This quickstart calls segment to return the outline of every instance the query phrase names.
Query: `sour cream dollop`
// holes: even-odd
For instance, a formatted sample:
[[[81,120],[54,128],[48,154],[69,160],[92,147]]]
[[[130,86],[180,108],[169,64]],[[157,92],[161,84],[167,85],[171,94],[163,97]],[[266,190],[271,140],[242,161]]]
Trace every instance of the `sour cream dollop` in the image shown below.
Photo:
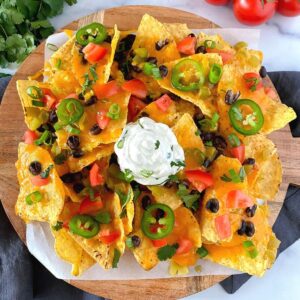
[[[115,153],[116,153],[121,170],[125,174],[133,175],[135,181],[144,185],[158,185],[166,182],[169,176],[175,174],[184,167],[184,152],[182,148],[178,143],[176,137],[172,131],[166,124],[158,123],[147,117],[142,117],[137,122],[127,124],[123,130],[122,134],[114,146]]]

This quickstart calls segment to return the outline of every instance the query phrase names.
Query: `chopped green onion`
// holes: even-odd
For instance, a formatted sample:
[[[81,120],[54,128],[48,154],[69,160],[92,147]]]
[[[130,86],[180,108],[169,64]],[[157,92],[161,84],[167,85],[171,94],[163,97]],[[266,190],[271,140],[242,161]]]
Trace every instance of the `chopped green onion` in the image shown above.
[[[214,63],[211,68],[209,74],[209,79],[210,83],[214,84],[218,83],[221,78],[223,70],[222,71],[222,66],[218,64],[216,64]]]
[[[40,202],[42,199],[42,195],[39,191],[35,191],[26,196],[25,200],[27,205],[31,205],[35,203]]]
[[[46,45],[48,49],[54,52],[58,50],[58,47],[54,44],[50,43],[46,43],[48,44]]]
[[[145,75],[152,76],[156,79],[161,79],[161,76],[159,68],[157,67],[158,66],[152,63],[146,62],[143,67],[143,72]]]
[[[112,264],[112,268],[117,268],[118,264],[121,254],[121,253],[118,249],[114,249],[114,255]]]
[[[254,246],[253,242],[249,240],[245,241],[242,243],[242,244],[244,248],[249,248]]]
[[[241,145],[239,144],[241,144],[239,139],[237,135],[234,133],[232,133],[228,135],[228,140],[229,142],[232,147],[237,147]]]
[[[41,89],[39,87],[33,86],[29,86],[26,91],[27,95],[34,99],[41,99],[43,97],[43,93]]]
[[[141,169],[140,173],[143,177],[147,178],[151,176],[153,173],[153,171],[149,170],[144,170],[146,169],[142,170]]]
[[[56,68],[59,70],[61,67],[62,62],[60,58],[59,58],[56,63]]]
[[[113,103],[110,107],[108,112],[107,115],[109,117],[114,120],[116,120],[120,118],[120,114],[121,110],[120,106],[116,103]]]
[[[133,248],[133,246],[132,237],[127,237],[125,243],[128,248]]]
[[[44,143],[45,143],[46,140],[50,137],[51,133],[50,131],[46,130],[45,130],[40,137],[40,138],[35,141],[36,146],[37,145],[40,145]]]
[[[257,249],[255,248],[249,251],[248,252],[249,257],[250,255],[250,258],[255,259],[257,257],[258,253]]]
[[[205,48],[209,48],[212,49],[216,48],[216,42],[212,40],[205,40],[204,43]]]
[[[201,258],[206,257],[208,255],[208,251],[203,245],[202,247],[198,248],[196,252],[200,257]]]
[[[134,180],[134,176],[131,170],[129,169],[125,169],[123,173],[122,171],[122,176],[126,182],[132,182],[130,181]]]
[[[93,78],[93,80],[95,83],[98,79],[99,78],[97,73],[96,70],[97,64],[93,65],[89,68],[89,70]]]
[[[117,147],[120,149],[122,149],[124,145],[124,139],[120,140],[117,144]]]
[[[45,105],[45,103],[41,101],[33,100],[32,101],[32,105],[38,107],[44,107]]]
[[[63,128],[63,124],[58,122],[53,125],[53,126],[55,130],[56,131],[57,131]]]
[[[79,134],[81,133],[80,129],[74,127],[70,125],[67,125],[65,128],[67,132],[74,134]]]

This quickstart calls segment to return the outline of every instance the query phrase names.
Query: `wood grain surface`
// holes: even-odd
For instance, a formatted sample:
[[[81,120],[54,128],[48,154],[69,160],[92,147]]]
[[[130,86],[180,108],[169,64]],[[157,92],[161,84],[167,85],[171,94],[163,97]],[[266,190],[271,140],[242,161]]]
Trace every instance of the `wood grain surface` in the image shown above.
[[[44,43],[42,43],[24,62],[10,82],[4,95],[0,111],[0,191],[0,198],[8,217],[21,239],[26,243],[25,226],[22,220],[15,215],[14,208],[19,188],[17,183],[16,170],[14,164],[17,159],[17,146],[26,128],[24,122],[23,114],[16,88],[16,80],[25,79],[42,68],[44,60]],[[112,299],[158,299],[162,298],[169,299],[177,299],[203,290],[224,279],[227,276],[198,276],[196,277],[152,280],[108,281],[89,281],[71,280],[69,283],[90,293]],[[136,29],[143,14],[148,13],[164,22],[179,23],[186,23],[191,28],[197,29],[206,28],[214,28],[219,27],[210,21],[190,13],[165,7],[143,6],[126,6],[105,10],[83,18],[68,25],[64,28],[75,30],[82,25],[95,21],[101,22],[110,27],[117,23],[119,29],[123,30]],[[270,203],[270,220],[273,224],[281,208],[289,183],[300,185],[300,141],[292,138],[289,126],[270,135],[271,138],[277,146],[283,167],[283,181],[275,201]],[[272,84],[270,80],[267,84]]]

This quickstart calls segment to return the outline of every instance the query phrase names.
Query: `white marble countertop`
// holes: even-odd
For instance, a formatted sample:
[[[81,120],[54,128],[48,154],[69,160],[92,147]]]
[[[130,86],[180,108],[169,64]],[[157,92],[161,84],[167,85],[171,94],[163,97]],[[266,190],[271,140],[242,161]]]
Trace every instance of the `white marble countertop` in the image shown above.
[[[299,271],[300,267],[300,241],[298,241],[279,257],[272,270],[268,271],[264,278],[260,279],[256,278],[252,278],[239,290],[233,295],[229,295],[218,285],[195,295],[185,298],[190,300],[199,299],[231,299],[254,300],[267,299],[278,300],[287,299],[291,300],[300,298],[300,275]],[[300,17],[292,18],[287,18],[277,15],[266,24],[258,27],[261,29],[261,36],[260,49],[264,51],[265,57],[264,63],[269,71],[300,71]],[[245,27],[236,21],[234,16],[230,7],[219,7],[208,5],[204,0],[158,0],[148,1],[116,0],[108,1],[82,0],[78,0],[78,4],[71,7],[65,6],[64,13],[61,15],[52,19],[52,22],[57,29],[76,19],[102,9],[116,6],[140,4],[169,6],[189,11],[207,18],[213,21],[223,27]]]

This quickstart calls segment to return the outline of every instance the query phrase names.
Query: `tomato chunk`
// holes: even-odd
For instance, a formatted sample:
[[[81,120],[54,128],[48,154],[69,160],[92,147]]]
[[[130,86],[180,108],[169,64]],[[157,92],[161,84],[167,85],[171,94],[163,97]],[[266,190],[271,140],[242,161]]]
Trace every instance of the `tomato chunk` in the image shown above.
[[[202,192],[204,189],[213,185],[213,178],[211,174],[207,172],[205,172],[201,170],[196,169],[194,170],[187,170],[186,169],[185,174],[187,178],[196,188],[199,192]]]
[[[165,238],[161,238],[163,239],[153,240],[152,239],[153,246],[157,248],[159,248],[167,245],[167,239]]]
[[[205,50],[209,53],[216,53],[220,55],[222,59],[223,63],[223,64],[227,64],[228,63],[233,59],[234,55],[233,53],[221,50],[208,48]]]
[[[91,43],[88,44],[88,45],[83,48],[83,50],[82,50],[85,56],[86,60],[91,63],[95,63],[104,58],[108,51],[106,48],[97,44]]]
[[[134,121],[136,117],[140,112],[142,110],[146,107],[146,104],[144,102],[137,98],[133,96],[131,96],[129,101],[128,108],[128,121],[130,122]]]
[[[244,208],[253,206],[254,203],[251,197],[250,197],[240,190],[232,190],[227,194],[226,205],[227,208]]]
[[[231,148],[231,153],[233,156],[234,157],[238,159],[242,164],[245,158],[245,146],[246,145],[242,144],[239,146]]]
[[[245,73],[243,76],[243,78],[245,82],[246,87],[250,90],[253,91],[259,90],[259,89],[263,88],[263,84],[261,78],[259,74],[252,72],[248,72],[250,73]]]
[[[43,96],[42,101],[47,105],[45,106],[49,109],[54,108],[58,101],[56,97],[52,92],[50,89],[46,88],[42,88],[43,94]]]
[[[167,111],[169,107],[172,103],[172,99],[166,94],[165,94],[159,98],[155,101],[155,103],[159,109],[163,112],[167,112]]]
[[[229,216],[227,213],[226,215],[222,215],[215,218],[215,227],[218,234],[221,239],[223,239],[228,238],[231,234],[231,226]]]
[[[176,254],[181,254],[189,252],[193,247],[193,242],[188,239],[183,238],[178,241],[179,246],[176,251]]]
[[[97,122],[99,126],[102,130],[106,128],[108,125],[110,121],[110,119],[107,115],[107,111],[105,110],[100,110],[97,114]]]
[[[127,81],[122,85],[122,89],[129,92],[133,95],[139,98],[145,98],[147,95],[147,88],[145,84],[141,80],[137,79],[133,79],[128,81]]]
[[[121,91],[121,89],[117,83],[117,81],[116,80],[112,80],[105,84],[95,84],[93,87],[94,92],[98,99],[99,98],[108,98],[113,96],[117,94]]]
[[[121,235],[119,230],[110,231],[109,229],[105,229],[101,231],[100,234],[99,238],[101,242],[103,242],[105,244],[111,244],[117,240],[120,236]]]
[[[33,144],[34,142],[38,137],[38,135],[34,132],[36,131],[32,131],[28,129],[29,130],[26,130],[24,134],[23,139],[26,144]]]
[[[92,202],[89,196],[85,197],[81,203],[79,209],[79,213],[82,214],[89,214],[97,211],[103,207],[103,203],[100,196],[99,195],[95,197],[95,198]]]
[[[177,44],[177,48],[180,53],[188,55],[192,55],[195,54],[196,41],[196,37],[192,36],[187,36]]]
[[[43,178],[39,175],[35,176],[34,176],[30,178],[32,184],[36,186],[42,186],[46,185],[50,182],[50,178],[49,177],[45,178]]]
[[[94,163],[90,171],[89,177],[90,179],[90,183],[92,187],[96,186],[101,185],[104,183],[104,177],[99,173],[100,171],[100,169],[97,163]]]

